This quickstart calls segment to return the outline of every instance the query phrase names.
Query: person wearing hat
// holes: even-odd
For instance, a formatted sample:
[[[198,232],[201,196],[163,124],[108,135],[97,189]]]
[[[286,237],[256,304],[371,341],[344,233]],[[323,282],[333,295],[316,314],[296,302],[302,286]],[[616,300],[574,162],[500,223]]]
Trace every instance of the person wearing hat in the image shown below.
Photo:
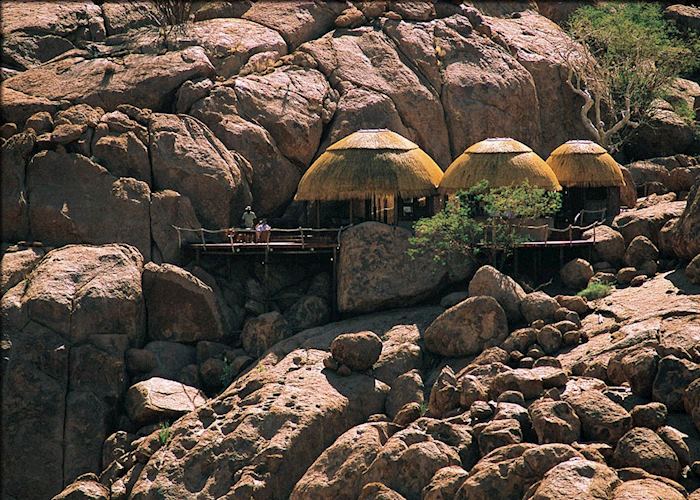
[[[255,213],[250,206],[246,206],[244,211],[241,217],[241,225],[244,229],[249,230],[254,229],[257,217]],[[246,235],[246,240],[253,239],[248,237],[248,235]]]

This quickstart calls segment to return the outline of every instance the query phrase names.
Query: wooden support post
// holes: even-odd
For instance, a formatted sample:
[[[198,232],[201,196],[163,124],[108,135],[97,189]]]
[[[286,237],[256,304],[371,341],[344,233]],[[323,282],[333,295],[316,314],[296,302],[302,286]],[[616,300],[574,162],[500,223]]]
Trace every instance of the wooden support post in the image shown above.
[[[338,270],[338,247],[334,245],[333,249],[332,262],[332,288],[331,311],[332,319],[338,319],[339,315],[338,300],[337,268]]]
[[[393,223],[395,226],[398,225],[399,213],[399,203],[400,199],[398,195],[398,194],[394,196],[393,201],[393,212],[394,214],[393,219]]]

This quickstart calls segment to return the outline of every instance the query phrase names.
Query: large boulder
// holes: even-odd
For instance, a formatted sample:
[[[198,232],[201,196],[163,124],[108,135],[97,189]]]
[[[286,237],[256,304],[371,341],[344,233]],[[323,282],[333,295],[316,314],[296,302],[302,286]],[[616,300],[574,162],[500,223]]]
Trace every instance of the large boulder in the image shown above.
[[[342,232],[340,243],[341,247],[338,266],[338,307],[341,312],[350,313],[367,312],[391,307],[409,305],[420,301],[437,292],[444,283],[466,277],[472,265],[470,261],[448,267],[435,262],[432,255],[423,255],[413,259],[407,255],[409,240],[412,234],[409,230],[376,222],[367,222],[352,227]]]
[[[111,495],[108,487],[99,482],[99,478],[94,474],[89,473],[79,477],[75,482],[70,485],[53,498],[55,500],[76,500],[80,499],[89,500],[109,500]]]
[[[523,498],[530,487],[546,476],[547,472],[562,463],[572,459],[582,460],[583,456],[570,446],[562,444],[550,444],[538,446],[530,443],[523,443],[505,446],[496,450],[485,456],[473,467],[467,479],[460,488],[457,498],[465,498],[477,500],[487,500],[493,498]],[[589,498],[582,494],[581,498]]]
[[[200,229],[201,225],[189,198],[171,190],[152,192],[151,198],[150,213],[152,244],[152,258],[154,262],[163,263],[180,264],[184,259],[184,244],[199,241],[197,232],[188,231],[178,231],[173,226],[191,229]]]
[[[148,26],[158,25],[160,21],[160,15],[155,5],[146,1],[137,1],[126,4],[118,0],[106,0],[101,6],[105,24],[105,28],[108,35],[112,35],[126,32],[132,29]]]
[[[565,286],[573,290],[579,290],[586,287],[591,277],[595,274],[590,263],[583,259],[579,258],[570,261],[562,267],[559,274]]]
[[[674,254],[682,258],[691,259],[696,255],[700,253],[700,183],[696,183],[688,196],[687,204],[681,214],[678,222],[675,226],[672,237]]]
[[[343,4],[328,4],[307,0],[301,2],[288,0],[266,5],[254,3],[242,16],[243,18],[275,30],[280,33],[289,47],[296,48],[304,42],[315,39],[332,29],[335,19],[345,8]]]
[[[659,480],[649,478],[626,481],[615,489],[613,498],[617,500],[657,499],[660,500],[683,500],[686,496],[671,485]]]
[[[652,474],[658,475],[674,479],[678,477],[681,468],[678,458],[671,447],[662,440],[654,431],[642,427],[638,427],[631,430],[621,437],[615,448],[613,459],[615,466],[620,468],[629,467],[636,467],[641,468]]]
[[[547,473],[530,498],[534,500],[558,500],[578,498],[595,499],[603,499],[612,498],[613,491],[622,483],[614,470],[603,464],[589,460],[571,459],[556,466]]]
[[[2,162],[2,168],[0,172],[1,188],[1,206],[2,227],[0,235],[3,241],[16,241],[28,238],[29,230],[29,218],[27,202],[26,167],[32,155],[36,140],[36,135],[31,131],[14,135],[2,144],[0,151],[0,158]]]
[[[700,285],[700,254],[692,259],[690,263],[686,266],[685,271],[687,277],[692,283]]]
[[[16,498],[39,499],[50,498],[79,475],[88,472],[100,472],[103,441],[112,431],[109,423],[115,419],[119,408],[118,402],[126,388],[127,379],[123,354],[130,343],[137,344],[144,337],[145,317],[141,281],[143,258],[135,248],[124,245],[69,246],[49,252],[26,279],[7,292],[2,298],[3,359],[1,432],[2,448],[0,480],[3,493]]]
[[[649,238],[640,235],[636,237],[631,241],[624,254],[624,261],[629,266],[639,268],[645,263],[651,261],[655,262],[658,259],[659,253],[658,249]]]
[[[247,183],[243,175],[240,160],[221,143],[208,128],[197,119],[183,115],[155,114],[150,123],[150,147],[154,188],[158,190],[171,189],[189,198],[199,221],[207,227],[213,229],[225,228],[237,222],[245,206],[251,202],[251,196]]]
[[[331,344],[331,353],[337,362],[355,371],[365,371],[369,369],[376,363],[380,356],[382,349],[382,340],[373,332],[359,332],[339,335]]]
[[[392,434],[398,430],[398,426],[387,423],[367,423],[352,428],[342,435],[316,459],[296,484],[290,496],[290,500],[301,500],[307,498],[332,498],[340,500],[353,500],[357,498],[363,485],[362,478],[384,445]]]
[[[117,111],[110,113],[104,114],[97,123],[88,123],[91,127],[95,127],[92,139],[92,155],[95,161],[105,168],[113,175],[119,177],[131,177],[151,184],[151,162],[149,157],[147,129],[121,112]],[[69,109],[73,111],[77,106]]]
[[[132,178],[118,178],[111,175],[107,170],[86,157],[79,154],[44,151],[34,156],[27,167],[27,184],[31,232],[34,239],[56,246],[72,243],[90,243],[99,244],[115,242],[128,243],[138,248],[146,260],[150,260],[151,240],[149,219],[150,189],[146,183]]]
[[[432,352],[443,356],[458,357],[477,354],[486,347],[499,344],[508,336],[508,325],[505,313],[494,297],[479,296],[468,299],[447,310],[442,314],[429,326],[424,335],[424,341],[427,349]]]
[[[171,264],[156,265],[148,262],[143,271],[143,286],[148,312],[148,329],[150,338],[156,340],[169,340],[183,342],[192,342],[202,340],[220,340],[226,335],[225,322],[217,290],[189,272]]]
[[[590,229],[583,233],[583,239],[594,240],[594,250],[598,261],[606,262],[614,264],[621,262],[624,256],[626,247],[624,238],[620,233],[609,226],[605,225],[601,225]]]
[[[631,172],[626,167],[622,166],[620,168],[623,175],[624,185],[620,189],[620,200],[622,205],[631,208],[635,208],[637,201],[637,187]]]
[[[24,70],[48,61],[61,54],[74,48],[76,43],[88,40],[101,41],[105,35],[103,18],[99,6],[87,1],[78,1],[65,4],[61,3],[44,3],[38,11],[33,5],[22,2],[8,3],[3,10],[3,65]]]
[[[372,378],[358,373],[343,377],[323,370],[324,351],[310,348],[278,352],[278,361],[273,361],[274,354],[238,379],[219,397],[172,424],[169,445],[150,457],[141,474],[131,476],[133,483],[132,496],[163,495],[182,498],[190,496],[194,477],[200,496],[217,496],[224,490],[243,498],[288,498],[294,487],[317,458],[340,436],[349,429],[366,421],[370,415],[382,412],[388,387]],[[185,462],[176,459],[182,453],[188,457]],[[252,465],[267,463],[264,468]],[[226,425],[234,420],[238,425]]]
[[[534,402],[528,409],[532,424],[533,429],[537,435],[539,444],[556,443],[556,442],[570,444],[580,439],[581,426],[579,418],[576,414],[571,406],[565,401],[558,401],[547,399],[542,399]]]
[[[638,158],[644,158],[668,156],[680,153],[694,152],[697,148],[695,132],[693,122],[686,119],[682,115],[674,90],[671,84],[671,94],[664,99],[656,99],[652,103],[648,121],[637,128],[624,149],[632,153]]]
[[[652,396],[654,400],[664,403],[670,411],[678,411],[683,409],[683,396],[686,389],[692,382],[700,376],[700,365],[689,360],[670,355],[664,357],[659,361],[657,370],[652,389]]]
[[[278,342],[289,336],[291,332],[289,325],[282,315],[276,311],[272,311],[247,320],[244,324],[241,339],[243,347],[248,354],[254,357],[258,357]]]
[[[548,322],[552,320],[556,311],[560,308],[559,302],[544,292],[533,292],[524,297],[520,306],[522,314],[528,324],[538,320],[542,320]]]
[[[33,270],[43,257],[45,253],[44,249],[36,248],[30,248],[26,249],[4,253],[0,261],[0,296],[4,295],[4,293],[26,278],[29,273]]]
[[[394,20],[387,27],[386,32],[363,27],[347,32],[333,32],[306,44],[300,49],[311,55],[318,65],[319,70],[342,90],[335,116],[326,139],[321,145],[322,149],[359,128],[397,126],[395,131],[419,143],[439,164],[446,165],[450,160],[448,133],[438,94],[429,83],[422,82],[418,75],[402,62],[399,47],[407,47],[415,60],[424,57],[423,46],[410,48],[413,43],[425,43],[424,37],[432,38],[423,25],[411,23],[406,25],[403,31]],[[378,55],[374,63],[361,55],[370,52]],[[435,51],[428,56],[435,62]],[[358,114],[352,112],[357,109],[363,110]],[[355,92],[359,87],[365,92]]]
[[[126,103],[141,108],[164,110],[178,87],[186,80],[212,76],[215,70],[202,47],[192,47],[179,51],[167,52],[161,55],[151,54],[129,54],[115,60],[105,57],[92,58],[85,52],[60,58],[11,77],[4,82],[5,87],[25,95],[56,101],[66,100],[75,103],[79,102],[101,107],[107,110],[113,110],[120,104]]]
[[[194,410],[206,402],[206,397],[197,389],[175,381],[155,377],[131,386],[126,394],[125,405],[127,414],[131,420],[139,425],[145,425],[175,419],[184,414]]]
[[[269,131],[255,121],[246,118],[246,113],[235,89],[226,85],[218,85],[207,96],[195,103],[190,111],[192,115],[198,118],[212,130],[227,148],[234,150],[247,159],[250,165],[250,170],[247,174],[252,194],[254,210],[260,215],[275,213],[293,197],[301,175],[298,167],[283,155]],[[275,183],[270,183],[269,178],[275,178]]]
[[[675,4],[667,7],[664,11],[664,17],[673,21],[680,29],[691,32],[700,32],[700,8],[696,6],[692,5]]]
[[[515,58],[530,74],[535,86],[539,109],[541,141],[528,142],[540,155],[548,155],[551,151],[570,138],[587,136],[577,112],[563,118],[558,110],[565,109],[577,109],[581,106],[579,99],[570,89],[566,83],[566,66],[559,53],[562,46],[571,46],[571,40],[561,28],[536,12],[538,5],[546,2],[506,2],[496,8],[507,8],[517,4],[524,12],[510,16],[506,15],[501,18],[486,18],[485,24],[492,32],[493,40],[500,38],[508,47]],[[482,9],[488,5],[495,6],[498,2],[476,2],[475,7]],[[481,28],[478,23],[474,23],[477,31]],[[582,2],[570,2],[576,4]]]
[[[577,395],[564,399],[571,405],[581,421],[581,429],[584,439],[614,444],[631,426],[632,421],[631,416],[623,407],[611,400],[598,390],[588,390]]]
[[[633,178],[636,186],[641,187],[647,184],[658,184],[664,186],[668,186],[670,181],[670,174],[668,169],[664,166],[654,161],[647,160],[645,161],[637,161],[626,166]]]
[[[420,424],[400,431],[389,438],[377,455],[376,459],[369,466],[362,479],[363,483],[381,482],[408,499],[420,498],[422,489],[429,483],[435,472],[443,467],[462,464],[457,449],[457,445],[468,449],[471,444],[471,436],[468,431],[460,432],[449,425],[432,425],[426,421]]]
[[[509,322],[517,323],[521,319],[520,304],[527,294],[518,283],[508,276],[502,273],[493,267],[488,265],[479,268],[470,282],[468,290],[471,297],[480,296],[490,296],[496,299],[505,312]]]
[[[654,244],[658,244],[660,231],[669,220],[680,217],[686,207],[686,203],[681,201],[673,201],[669,202],[664,202],[645,208],[627,211],[617,216],[613,222],[613,228],[620,232],[624,238],[627,245],[637,236],[643,235],[650,239]]]

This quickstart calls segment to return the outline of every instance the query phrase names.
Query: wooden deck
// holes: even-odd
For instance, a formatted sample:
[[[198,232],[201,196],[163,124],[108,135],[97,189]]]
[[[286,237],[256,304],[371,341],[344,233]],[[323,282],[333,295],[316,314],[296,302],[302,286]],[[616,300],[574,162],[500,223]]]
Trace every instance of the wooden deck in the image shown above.
[[[287,241],[253,242],[204,243],[191,243],[187,246],[196,252],[209,254],[264,253],[274,252],[275,253],[319,253],[324,252],[331,253],[338,248],[337,242],[321,241],[314,241],[310,239],[303,242]]]

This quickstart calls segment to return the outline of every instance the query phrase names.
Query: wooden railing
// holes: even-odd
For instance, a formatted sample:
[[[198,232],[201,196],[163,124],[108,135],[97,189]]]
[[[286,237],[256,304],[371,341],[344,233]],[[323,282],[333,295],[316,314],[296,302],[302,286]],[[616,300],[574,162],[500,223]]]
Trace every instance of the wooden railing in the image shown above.
[[[251,246],[268,247],[272,244],[287,243],[299,245],[302,250],[320,244],[332,244],[339,245],[341,232],[349,226],[337,228],[308,228],[300,227],[291,229],[273,228],[268,231],[260,232],[253,229],[237,228],[208,229],[204,228],[187,228],[171,225],[178,233],[178,245],[181,249],[185,244],[192,244],[201,245],[202,250],[206,250],[207,246],[214,245],[228,244],[232,246]],[[194,237],[186,237],[190,234]]]

